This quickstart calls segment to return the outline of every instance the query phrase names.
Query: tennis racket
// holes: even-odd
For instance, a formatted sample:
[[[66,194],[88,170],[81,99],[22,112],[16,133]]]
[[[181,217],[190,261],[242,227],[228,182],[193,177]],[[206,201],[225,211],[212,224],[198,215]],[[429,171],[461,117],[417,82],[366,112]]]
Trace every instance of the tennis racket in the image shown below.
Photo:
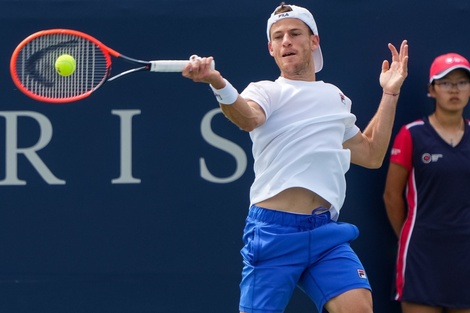
[[[52,103],[67,103],[83,99],[89,96],[105,83],[130,74],[143,71],[158,72],[181,72],[187,63],[199,57],[194,55],[188,60],[166,60],[144,61],[128,57],[106,46],[92,36],[78,31],[67,29],[50,29],[37,32],[29,36],[21,42],[13,52],[10,63],[10,70],[13,81],[20,91],[35,100]],[[74,72],[68,76],[62,76],[56,71],[55,62],[59,56],[64,54],[72,55],[75,60],[76,64]],[[111,77],[112,57],[119,58],[137,66]],[[214,63],[210,66],[214,69]]]

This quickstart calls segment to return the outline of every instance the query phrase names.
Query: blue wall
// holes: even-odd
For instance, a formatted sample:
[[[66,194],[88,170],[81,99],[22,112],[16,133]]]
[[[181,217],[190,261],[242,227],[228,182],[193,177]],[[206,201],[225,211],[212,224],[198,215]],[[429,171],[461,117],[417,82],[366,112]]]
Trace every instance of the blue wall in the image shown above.
[[[248,190],[253,178],[250,137],[222,117],[208,86],[193,83],[177,74],[142,73],[110,83],[86,100],[64,105],[52,105],[30,100],[16,89],[9,75],[9,62],[12,51],[23,38],[36,31],[51,28],[72,28],[88,33],[123,54],[142,59],[185,59],[194,54],[215,56],[217,68],[241,91],[250,81],[277,78],[278,70],[266,49],[265,22],[279,1],[151,0],[46,0],[0,0],[0,194],[0,312],[10,313],[35,312],[161,312],[172,313],[205,312],[237,312],[241,261],[241,234],[248,205]],[[316,16],[326,66],[317,78],[337,84],[352,100],[359,127],[364,128],[376,110],[381,92],[378,80],[382,59],[390,59],[387,43],[398,44],[408,38],[410,46],[410,74],[402,90],[394,134],[401,125],[431,112],[433,104],[426,96],[427,69],[435,56],[451,51],[470,56],[468,40],[470,1],[430,0],[422,4],[403,0],[344,0],[314,1],[299,0],[295,4],[308,7]],[[348,196],[339,220],[355,223],[361,229],[361,236],[353,245],[365,265],[374,290],[375,311],[380,312],[399,312],[398,305],[390,300],[396,241],[387,220],[381,199],[388,159],[380,170],[368,170],[353,166],[348,173]],[[315,312],[314,307],[304,295],[297,291],[286,312]],[[123,159],[120,152],[126,144],[132,147]],[[44,140],[44,146],[34,147]]]

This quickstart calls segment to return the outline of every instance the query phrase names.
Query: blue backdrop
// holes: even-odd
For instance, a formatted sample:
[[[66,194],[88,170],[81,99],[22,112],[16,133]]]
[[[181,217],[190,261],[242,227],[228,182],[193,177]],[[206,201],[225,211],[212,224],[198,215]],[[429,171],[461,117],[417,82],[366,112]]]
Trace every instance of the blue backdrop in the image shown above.
[[[266,49],[265,22],[279,1],[153,0],[0,0],[0,205],[0,313],[49,312],[164,312],[168,313],[211,312],[238,312],[241,235],[249,203],[248,192],[253,178],[250,137],[232,125],[220,112],[208,86],[191,82],[177,74],[144,73],[110,83],[86,100],[64,105],[51,105],[31,100],[16,89],[9,75],[10,55],[21,40],[33,32],[50,28],[70,28],[86,32],[125,55],[142,59],[185,59],[193,54],[215,56],[217,68],[241,91],[250,81],[278,78],[278,69]],[[399,45],[403,39],[409,39],[410,51],[409,77],[402,89],[394,135],[401,125],[431,112],[433,104],[426,96],[427,69],[435,56],[451,51],[470,56],[468,40],[470,1],[430,0],[423,3],[400,0],[335,0],[313,1],[299,0],[295,4],[308,7],[315,15],[319,29],[325,65],[317,78],[336,84],[352,99],[359,126],[363,129],[375,112],[381,95],[378,79],[383,59],[390,59],[387,42]],[[382,196],[388,158],[380,170],[368,170],[353,166],[347,175],[349,192],[339,220],[357,224],[362,235],[352,244],[366,266],[374,292],[374,305],[377,312],[399,312],[399,306],[390,300],[396,241],[386,217]],[[301,292],[296,292],[286,312],[316,312],[313,305]]]

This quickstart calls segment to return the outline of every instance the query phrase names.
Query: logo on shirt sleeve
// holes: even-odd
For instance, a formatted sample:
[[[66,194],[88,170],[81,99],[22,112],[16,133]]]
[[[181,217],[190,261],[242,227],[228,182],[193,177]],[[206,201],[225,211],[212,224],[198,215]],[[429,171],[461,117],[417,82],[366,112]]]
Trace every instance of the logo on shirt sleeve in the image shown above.
[[[392,148],[391,151],[391,155],[399,155],[401,152],[401,150],[397,148]]]

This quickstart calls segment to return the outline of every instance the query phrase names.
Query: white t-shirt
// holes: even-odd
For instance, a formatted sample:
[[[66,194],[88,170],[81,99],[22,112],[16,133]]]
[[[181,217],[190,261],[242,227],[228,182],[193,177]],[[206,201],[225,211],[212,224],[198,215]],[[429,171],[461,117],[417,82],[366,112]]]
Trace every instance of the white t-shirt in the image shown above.
[[[262,81],[250,84],[241,94],[243,98],[252,100],[260,105],[266,114],[266,123],[250,132],[253,143],[252,154],[253,152],[255,178],[250,191],[250,203],[254,204],[272,197],[286,189],[294,187],[302,187],[313,191],[331,203],[331,217],[336,220],[343,204],[346,192],[345,174],[350,168],[350,151],[342,148],[343,142],[353,137],[360,129],[355,125],[356,117],[351,112],[351,101],[336,86],[319,81],[311,82],[289,80],[281,77],[274,81]]]

